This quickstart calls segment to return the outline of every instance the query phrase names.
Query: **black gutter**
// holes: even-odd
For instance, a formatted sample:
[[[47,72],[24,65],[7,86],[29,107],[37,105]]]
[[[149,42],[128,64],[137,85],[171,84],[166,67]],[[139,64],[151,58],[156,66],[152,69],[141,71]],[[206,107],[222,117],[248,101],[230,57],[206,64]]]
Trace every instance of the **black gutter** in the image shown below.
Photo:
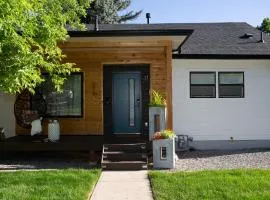
[[[68,33],[70,36],[71,37],[108,37],[127,36],[181,36],[188,35],[192,34],[193,30],[189,29],[180,29],[182,30],[176,29],[172,29],[170,30],[110,30],[90,31],[68,31]]]
[[[174,49],[173,52],[178,52],[176,53],[181,54],[181,49],[183,45],[184,45],[191,35],[192,34],[189,34],[178,47],[175,51]]]
[[[246,54],[172,54],[172,58],[175,59],[270,59],[270,55],[262,54],[253,54],[255,55],[249,54],[250,55]]]

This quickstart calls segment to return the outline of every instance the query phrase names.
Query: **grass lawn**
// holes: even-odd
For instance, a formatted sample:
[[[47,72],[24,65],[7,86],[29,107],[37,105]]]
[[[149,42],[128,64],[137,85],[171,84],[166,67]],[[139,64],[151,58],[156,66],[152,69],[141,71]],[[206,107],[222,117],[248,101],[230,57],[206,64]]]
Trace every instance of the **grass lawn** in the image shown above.
[[[6,172],[0,172],[0,199],[3,200],[48,200],[86,200],[90,191],[94,186],[100,175],[100,170],[96,169],[95,170],[71,169],[66,170],[37,171],[28,171]]]
[[[223,170],[221,171],[211,171],[189,172],[180,172],[170,173],[154,171],[150,172],[149,175],[155,199],[158,200],[201,200],[205,199],[210,200],[218,200],[223,199],[228,200],[266,200],[270,199],[270,170]]]

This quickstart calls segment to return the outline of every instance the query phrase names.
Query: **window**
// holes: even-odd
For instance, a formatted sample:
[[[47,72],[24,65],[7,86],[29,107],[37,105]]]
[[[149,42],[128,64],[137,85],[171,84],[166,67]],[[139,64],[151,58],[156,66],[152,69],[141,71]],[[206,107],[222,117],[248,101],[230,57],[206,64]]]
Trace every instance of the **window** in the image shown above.
[[[135,125],[135,79],[131,78],[133,79],[129,79],[129,126],[134,127]]]
[[[36,89],[36,92],[38,92],[42,95],[46,102],[47,107],[46,116],[47,117],[82,117],[83,115],[83,73],[72,73],[65,82],[63,88],[63,93],[58,93],[55,91],[51,81],[50,82],[49,77],[48,75],[44,75],[46,80]]]
[[[190,98],[215,98],[216,96],[216,73],[214,72],[190,72]]]
[[[244,72],[219,72],[219,97],[222,98],[244,98]]]

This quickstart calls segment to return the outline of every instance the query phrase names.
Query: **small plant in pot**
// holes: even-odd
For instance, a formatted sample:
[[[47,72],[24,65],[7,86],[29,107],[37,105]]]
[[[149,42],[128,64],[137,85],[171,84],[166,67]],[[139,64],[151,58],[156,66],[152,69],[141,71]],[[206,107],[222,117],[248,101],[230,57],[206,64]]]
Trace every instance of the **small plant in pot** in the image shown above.
[[[153,164],[154,168],[165,168],[170,169],[175,168],[175,139],[174,141],[175,135],[176,135],[174,131],[170,130],[169,129],[158,132],[156,132],[153,136]]]
[[[155,90],[152,90],[152,93],[150,101],[149,107],[165,107],[166,105],[166,100],[162,94]]]
[[[174,131],[172,130],[167,130],[169,129],[165,130],[164,130],[160,132],[156,132],[153,136],[153,140],[168,139],[173,139],[175,136],[176,135]]]

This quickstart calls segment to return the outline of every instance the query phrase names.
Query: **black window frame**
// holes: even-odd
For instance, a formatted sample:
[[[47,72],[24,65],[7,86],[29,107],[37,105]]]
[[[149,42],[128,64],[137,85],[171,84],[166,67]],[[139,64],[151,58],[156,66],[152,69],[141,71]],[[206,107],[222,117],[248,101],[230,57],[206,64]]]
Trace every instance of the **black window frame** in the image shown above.
[[[216,72],[214,71],[190,71],[189,76],[190,90],[190,98],[216,98]],[[191,82],[191,78],[192,74],[214,74],[215,79],[213,80],[215,80],[214,84],[192,84]],[[191,95],[192,93],[192,86],[214,86],[214,96],[193,96]]]
[[[218,93],[219,98],[245,98],[245,75],[244,71],[220,71],[222,72],[218,72],[218,92],[219,94]],[[241,84],[221,84],[220,81],[220,74],[242,74],[243,76],[243,83]],[[227,85],[232,86],[241,86],[243,87],[243,91],[242,96],[221,96],[220,92],[221,90],[221,86],[229,86]]]
[[[47,115],[47,114],[43,117],[48,119],[53,118],[83,118],[84,116],[84,72],[73,72],[68,76],[76,75],[80,75],[81,77],[81,114],[79,115]],[[50,74],[46,73],[42,73],[42,76],[47,76]],[[41,94],[42,96],[42,93]],[[47,103],[46,104],[47,106]]]

